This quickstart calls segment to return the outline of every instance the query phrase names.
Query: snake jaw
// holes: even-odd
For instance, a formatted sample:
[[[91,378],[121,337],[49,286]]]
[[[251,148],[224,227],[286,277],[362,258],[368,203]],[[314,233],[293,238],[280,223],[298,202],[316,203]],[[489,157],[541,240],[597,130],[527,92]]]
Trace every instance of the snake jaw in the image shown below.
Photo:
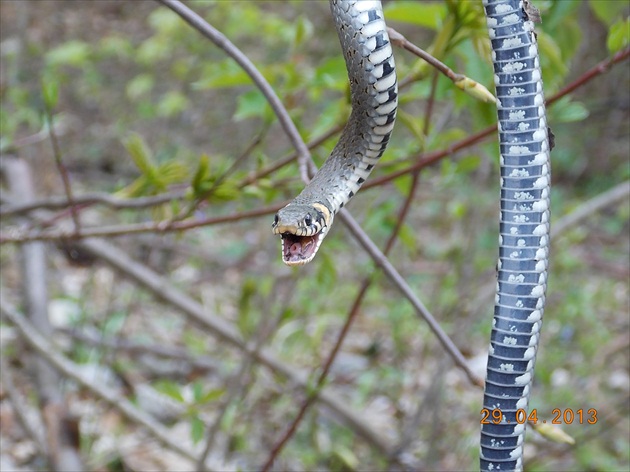
[[[294,266],[306,264],[313,260],[332,222],[332,215],[325,205],[320,203],[308,204],[300,204],[292,203],[281,209],[276,215],[272,227],[273,233],[281,236],[282,247],[281,252],[283,262],[287,265]]]
[[[291,266],[304,265],[310,262],[315,256],[323,239],[324,233],[320,232],[310,236],[298,236],[287,232],[281,235],[282,249],[282,259],[285,264]]]

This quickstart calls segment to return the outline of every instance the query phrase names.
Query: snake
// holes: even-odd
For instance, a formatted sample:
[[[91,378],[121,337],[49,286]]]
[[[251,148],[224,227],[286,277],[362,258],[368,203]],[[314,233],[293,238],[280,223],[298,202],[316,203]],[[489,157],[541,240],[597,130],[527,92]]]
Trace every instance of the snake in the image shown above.
[[[482,411],[500,411],[500,422],[482,421],[480,447],[480,469],[484,471],[519,471],[523,469],[523,448],[528,406],[545,303],[549,251],[550,133],[547,123],[534,20],[539,21],[538,10],[526,0],[482,0],[491,44],[497,107],[500,160],[499,256],[497,266],[497,284]],[[398,95],[395,65],[380,2],[364,0],[330,0],[330,7],[345,59],[351,90],[352,112],[338,142],[321,168],[298,196],[275,215],[271,230],[282,238],[282,259],[286,265],[304,265],[312,260],[330,229],[335,215],[357,192],[385,150],[395,123]]]
[[[352,109],[349,119],[330,155],[312,179],[297,197],[276,213],[272,226],[273,233],[281,236],[282,262],[291,266],[306,264],[313,260],[324,238],[329,232],[336,214],[359,190],[386,149],[395,122],[398,100],[397,78],[393,53],[386,27],[381,2],[366,0],[330,0],[330,8],[342,49],[349,78]]]

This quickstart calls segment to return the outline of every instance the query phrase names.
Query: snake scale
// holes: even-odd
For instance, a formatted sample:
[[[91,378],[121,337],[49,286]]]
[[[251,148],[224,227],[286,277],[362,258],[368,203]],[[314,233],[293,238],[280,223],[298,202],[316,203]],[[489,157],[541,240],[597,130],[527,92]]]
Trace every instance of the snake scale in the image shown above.
[[[487,411],[500,410],[503,416],[500,424],[482,424],[480,470],[523,470],[522,451],[525,429],[522,414],[526,415],[544,306],[547,275],[549,234],[550,148],[536,38],[533,25],[536,10],[525,0],[483,0],[491,43],[498,110],[501,173],[498,278],[483,405]],[[357,192],[385,150],[393,129],[397,107],[397,83],[393,54],[387,33],[380,1],[356,0],[330,0],[330,6],[345,59],[351,88],[352,113],[337,144],[323,166],[300,194],[276,214],[272,227],[274,233],[282,236],[282,260],[289,265],[302,265],[311,261],[331,227],[334,216]]]

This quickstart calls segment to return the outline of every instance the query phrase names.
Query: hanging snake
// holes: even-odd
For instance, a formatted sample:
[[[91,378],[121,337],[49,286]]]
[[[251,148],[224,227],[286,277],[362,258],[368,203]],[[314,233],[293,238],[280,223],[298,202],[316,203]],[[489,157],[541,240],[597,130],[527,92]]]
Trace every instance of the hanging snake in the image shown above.
[[[547,274],[549,231],[550,149],[537,47],[533,24],[535,9],[525,0],[483,0],[492,49],[498,110],[501,173],[500,234],[497,290],[483,404],[488,411],[499,410],[502,415],[501,424],[482,424],[480,466],[482,470],[521,470],[525,427],[522,414],[526,415],[544,306]],[[356,0],[330,0],[330,6],[346,63],[351,89],[352,112],[339,140],[325,163],[301,193],[276,215],[271,229],[282,238],[282,258],[286,265],[303,265],[312,260],[330,229],[335,215],[357,192],[385,150],[394,126],[397,106],[397,84],[394,60],[380,1]]]

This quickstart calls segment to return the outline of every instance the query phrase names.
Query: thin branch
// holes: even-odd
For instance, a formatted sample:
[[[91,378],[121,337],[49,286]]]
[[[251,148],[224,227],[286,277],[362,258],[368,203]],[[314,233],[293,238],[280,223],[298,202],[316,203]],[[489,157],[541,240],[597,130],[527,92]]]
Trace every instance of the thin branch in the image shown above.
[[[97,204],[101,204],[114,209],[134,209],[145,208],[153,206],[161,205],[175,199],[181,199],[185,198],[185,192],[172,192],[154,196],[134,198],[127,199],[123,198],[118,198],[106,193],[89,193],[81,195],[73,195],[73,201],[76,206],[85,206]],[[69,208],[70,202],[66,196],[51,196],[42,199],[21,203],[4,204],[0,209],[0,216],[4,217],[25,214],[34,210],[45,209],[52,210]]]
[[[274,213],[283,206],[283,203],[228,215],[176,222],[167,221],[142,223],[125,225],[117,225],[82,229],[81,238],[125,236],[133,234],[150,233],[164,233],[188,230],[199,227],[207,226],[263,216]],[[33,241],[60,240],[74,238],[75,234],[70,228],[64,229],[57,227],[51,230],[26,231],[18,227],[10,227],[0,234],[0,245],[10,243],[21,243]]]
[[[265,97],[276,115],[281,125],[297,152],[298,161],[302,178],[306,183],[309,179],[308,174],[310,162],[310,153],[299,133],[288,112],[271,86],[260,72],[244,53],[239,50],[231,41],[196,13],[178,0],[156,0],[176,13],[191,26],[204,36],[209,39],[218,47],[224,50],[250,77]]]
[[[564,87],[550,98],[545,101],[547,106],[552,104],[564,96],[569,94],[598,76],[607,72],[612,66],[617,64],[630,57],[630,47],[627,48],[616,53],[615,55],[600,62],[584,73],[574,81]]]
[[[478,99],[488,103],[496,103],[496,97],[482,85],[466,76],[455,72],[435,57],[409,41],[400,33],[393,28],[389,27],[387,29],[391,41],[396,45],[414,54],[422,59],[448,78],[459,88],[470,95]]]
[[[568,230],[593,214],[605,209],[609,209],[615,205],[623,201],[627,201],[630,194],[630,181],[625,181],[610,189],[583,203],[579,207],[555,221],[551,228],[551,236],[552,240],[560,236]]]
[[[355,238],[392,282],[411,304],[415,310],[417,315],[425,321],[440,343],[453,360],[456,365],[463,370],[472,384],[480,386],[483,386],[483,380],[478,377],[470,368],[467,361],[459,350],[448,336],[442,329],[440,325],[420,300],[413,292],[407,283],[387,258],[363,231],[360,226],[349,213],[346,209],[342,209],[339,214],[348,229]]]
[[[67,168],[63,162],[59,145],[55,130],[52,124],[52,110],[51,110],[47,100],[44,100],[44,115],[48,126],[49,136],[51,141],[54,158],[57,168],[62,179],[64,190],[68,200],[72,218],[74,225],[74,232],[76,235],[80,234],[81,227],[79,215],[74,201],[72,188]]]

